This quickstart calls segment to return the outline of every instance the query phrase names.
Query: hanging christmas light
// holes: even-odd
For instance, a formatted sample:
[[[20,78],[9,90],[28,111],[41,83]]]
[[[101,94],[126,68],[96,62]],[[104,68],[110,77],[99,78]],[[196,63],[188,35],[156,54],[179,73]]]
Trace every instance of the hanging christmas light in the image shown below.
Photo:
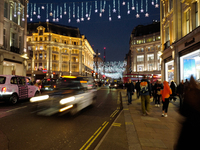
[[[154,0],[152,0],[152,5],[154,5]]]
[[[86,2],[86,17],[88,17],[88,2]]]
[[[56,12],[57,11],[53,10],[53,22],[55,22],[55,16]]]
[[[137,15],[136,13],[136,18],[139,18],[140,16],[138,13],[138,2],[136,0],[136,11]]]
[[[99,16],[102,17],[102,0],[100,2],[100,12]]]
[[[75,18],[75,2],[73,2],[73,18]]]
[[[18,5],[18,15],[20,15],[21,7],[19,2]]]
[[[48,15],[49,14],[48,11],[48,2],[46,5],[46,22],[49,22]]]
[[[64,15],[68,14],[67,13],[66,8],[66,3],[64,3]]]
[[[104,0],[104,3],[102,11],[103,13],[105,11],[106,1]]]
[[[145,17],[149,17],[148,10],[148,0],[146,0],[146,10]]]
[[[83,12],[83,2],[81,2],[81,21],[84,21]]]
[[[28,19],[29,17],[29,3],[27,3],[27,15],[26,15]]]
[[[40,7],[38,7],[38,14],[37,18],[40,19]]]
[[[89,15],[87,19],[90,20],[92,8],[92,4],[90,4],[90,6]]]
[[[56,20],[58,23],[59,19],[59,6],[57,4],[57,16]]]
[[[62,7],[60,5],[60,17],[62,20]]]
[[[141,10],[139,10],[143,13],[144,12],[143,7],[143,0],[141,0]]]
[[[71,8],[69,4],[69,14],[68,12],[69,16],[68,22],[70,23],[71,21]]]
[[[95,13],[99,12],[98,11],[98,7],[97,4],[98,4],[96,0],[95,2]]]
[[[31,8],[30,17],[30,21],[32,21],[33,10],[33,6],[31,2]]]
[[[120,0],[118,0],[118,19],[121,19],[120,10]]]
[[[14,4],[14,17],[18,16],[16,14],[16,1]]]
[[[25,18],[24,12],[24,8],[23,6],[22,13],[22,21],[25,21],[25,19],[24,16]]]
[[[33,14],[36,15],[36,3],[34,3],[34,10]]]
[[[113,0],[113,13],[116,13],[115,4],[115,0]]]
[[[53,16],[52,9],[52,4],[51,2],[50,9],[50,16]]]
[[[45,9],[45,7],[43,6],[41,6],[41,9]]]
[[[135,10],[134,1],[135,0],[132,0],[132,10]]]
[[[130,6],[128,1],[127,4],[127,14],[130,14]]]
[[[155,8],[158,8],[160,6],[158,4],[158,0],[156,0]]]
[[[125,5],[126,4],[124,0],[122,3],[122,5]]]
[[[79,15],[79,6],[77,6],[77,22],[79,23],[80,22]]]
[[[109,21],[112,21],[111,14],[111,7],[109,3]]]

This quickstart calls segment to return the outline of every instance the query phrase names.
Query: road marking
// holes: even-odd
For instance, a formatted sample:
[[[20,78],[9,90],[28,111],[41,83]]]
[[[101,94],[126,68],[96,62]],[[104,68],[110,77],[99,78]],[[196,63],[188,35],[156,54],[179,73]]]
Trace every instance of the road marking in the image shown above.
[[[112,126],[121,127],[121,123],[113,123]]]
[[[94,138],[88,145],[85,149],[86,150],[87,150],[96,139],[104,129],[108,124],[109,123],[108,121],[105,125]]]
[[[106,121],[101,125],[103,126],[98,128],[98,129],[88,140],[80,149],[80,150],[84,150],[83,149],[86,150],[87,150],[96,139],[101,133],[104,129],[104,128],[110,123]],[[87,147],[84,149],[84,148],[87,144]]]
[[[6,112],[10,112],[21,109],[26,108],[28,106],[24,106],[17,108],[6,111]]]
[[[133,122],[125,122],[125,125],[133,125]]]

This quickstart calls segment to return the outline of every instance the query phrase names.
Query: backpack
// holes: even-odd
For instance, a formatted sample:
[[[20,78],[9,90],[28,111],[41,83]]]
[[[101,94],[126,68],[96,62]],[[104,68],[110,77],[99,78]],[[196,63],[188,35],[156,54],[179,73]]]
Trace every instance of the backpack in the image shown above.
[[[148,82],[146,81],[141,81],[140,84],[140,92],[143,93],[143,94],[148,92],[149,91],[148,86]]]

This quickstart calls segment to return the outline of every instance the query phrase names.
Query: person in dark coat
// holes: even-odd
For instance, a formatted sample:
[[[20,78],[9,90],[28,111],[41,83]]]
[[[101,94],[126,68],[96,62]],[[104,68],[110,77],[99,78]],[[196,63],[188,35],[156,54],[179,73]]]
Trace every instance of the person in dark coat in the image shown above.
[[[127,89],[128,101],[128,105],[132,104],[132,96],[134,93],[135,88],[133,83],[130,78],[129,81],[127,84]]]
[[[176,86],[174,82],[172,80],[170,86],[170,87],[172,91],[172,93],[170,97],[170,100],[174,99],[172,100],[176,101],[176,96],[175,98],[176,94]]]
[[[182,115],[186,118],[183,120],[181,132],[180,133],[179,138],[176,145],[174,150],[194,150],[199,149],[199,140],[198,136],[200,135],[200,99],[199,95],[200,91],[200,84],[197,84],[193,77],[192,76],[190,80],[188,83],[184,88],[184,99],[182,108],[180,110],[181,115]]]
[[[183,79],[182,81],[177,87],[177,95],[179,96],[180,102],[180,109],[182,106],[183,100],[184,88],[184,84]]]
[[[136,82],[136,86],[137,98],[141,97],[140,96],[140,81],[138,80],[137,84]]]
[[[157,80],[155,85],[154,86],[155,102],[155,105],[156,107],[160,107],[160,98],[161,96],[160,91],[163,87],[160,81]]]

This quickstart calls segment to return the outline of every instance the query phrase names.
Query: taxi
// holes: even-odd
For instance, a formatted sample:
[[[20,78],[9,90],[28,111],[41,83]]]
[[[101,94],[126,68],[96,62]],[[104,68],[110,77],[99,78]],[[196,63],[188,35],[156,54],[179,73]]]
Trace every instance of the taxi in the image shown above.
[[[37,115],[42,115],[49,116],[58,113],[68,113],[68,112],[72,115],[76,114],[81,110],[87,107],[87,106],[95,104],[97,91],[92,80],[90,78],[84,77],[66,76],[62,76],[58,81],[55,88],[51,91],[47,91],[41,95],[39,96],[32,97],[29,102],[36,103],[37,103],[38,107]]]
[[[19,101],[18,100],[30,98],[32,97],[40,94],[40,91],[38,87],[34,85],[33,84],[29,78],[24,76],[10,75],[0,75],[0,101],[2,101],[7,102],[11,104],[15,104]]]

